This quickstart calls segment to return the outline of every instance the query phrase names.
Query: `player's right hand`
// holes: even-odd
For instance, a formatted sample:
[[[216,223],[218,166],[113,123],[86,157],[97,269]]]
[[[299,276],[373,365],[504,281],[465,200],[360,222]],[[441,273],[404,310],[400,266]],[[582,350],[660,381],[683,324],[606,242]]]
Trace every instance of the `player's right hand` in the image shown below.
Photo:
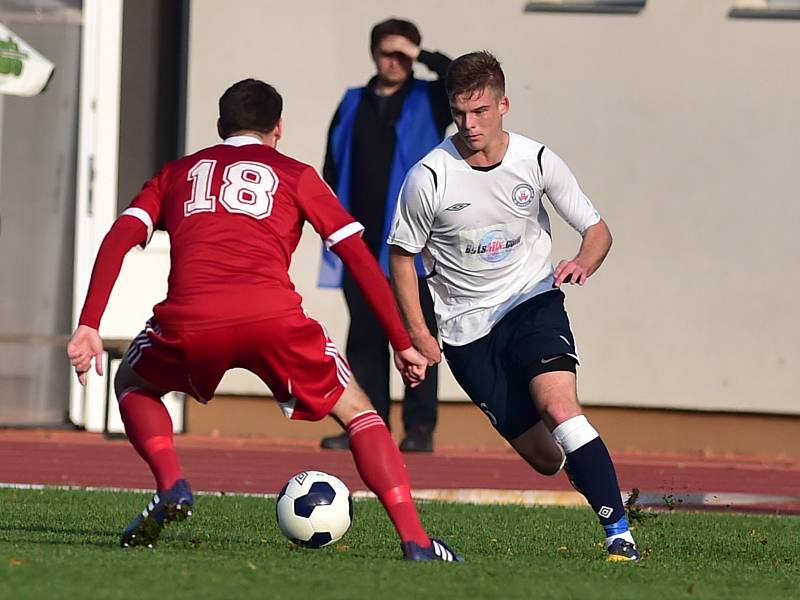
[[[80,325],[75,331],[67,345],[67,354],[71,364],[75,369],[79,381],[82,385],[86,385],[87,374],[91,369],[93,359],[97,375],[103,376],[103,342],[97,330],[85,325]]]
[[[410,335],[413,346],[428,360],[427,365],[432,366],[441,362],[442,357],[440,348],[437,339],[427,331],[417,334],[411,333]]]
[[[394,351],[394,358],[395,365],[402,377],[405,384],[410,387],[415,387],[421,383],[424,379],[428,365],[428,360],[412,346],[402,351]]]
[[[555,269],[554,274],[554,287],[559,287],[563,284],[571,284],[584,285],[589,277],[589,270],[575,260],[561,260]]]
[[[388,35],[383,38],[382,43],[384,51],[391,53],[397,52],[408,57],[413,61],[416,61],[419,56],[421,49],[407,38],[400,35]]]

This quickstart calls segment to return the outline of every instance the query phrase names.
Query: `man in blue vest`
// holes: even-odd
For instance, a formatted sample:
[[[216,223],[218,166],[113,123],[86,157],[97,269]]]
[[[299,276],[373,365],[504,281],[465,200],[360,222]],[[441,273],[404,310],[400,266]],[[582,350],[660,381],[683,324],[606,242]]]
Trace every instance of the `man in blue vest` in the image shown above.
[[[452,117],[443,82],[450,59],[441,53],[421,50],[419,29],[407,20],[389,19],[374,26],[371,33],[370,50],[377,71],[366,86],[348,89],[338,107],[330,126],[323,176],[345,206],[364,227],[363,239],[388,275],[388,248],[386,243],[401,185],[408,170],[443,139]],[[324,250],[319,282],[321,287],[342,287],[350,314],[350,322],[346,352],[352,370],[382,418],[388,425],[390,404],[389,385],[390,361],[388,341],[351,276],[343,268],[335,254]],[[433,364],[422,384],[413,389],[407,387],[402,409],[405,436],[400,445],[402,451],[432,452],[437,413],[437,370]],[[417,265],[421,303],[428,328],[435,338],[437,333],[432,301],[424,277],[421,261]],[[433,82],[413,78],[412,66],[417,60],[438,76]],[[322,448],[344,449],[348,447],[347,434],[323,438]]]

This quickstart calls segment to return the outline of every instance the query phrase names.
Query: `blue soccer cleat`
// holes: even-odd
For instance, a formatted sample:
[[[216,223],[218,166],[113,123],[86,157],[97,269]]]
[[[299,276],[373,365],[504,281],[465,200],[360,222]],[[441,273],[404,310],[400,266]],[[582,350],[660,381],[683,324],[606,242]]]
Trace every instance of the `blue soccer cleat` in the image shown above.
[[[401,545],[403,552],[404,560],[423,561],[436,561],[459,562],[464,562],[463,557],[459,556],[448,546],[442,540],[431,538],[431,545],[427,547],[422,547],[412,541],[406,542]]]
[[[616,562],[633,561],[638,561],[640,558],[640,554],[634,544],[622,538],[617,538],[612,541],[608,548],[608,561]]]
[[[122,547],[141,546],[152,547],[159,537],[164,526],[173,521],[183,521],[192,515],[193,495],[187,480],[182,479],[177,481],[172,487],[162,493],[157,492],[142,512],[133,519],[123,532],[120,543]]]

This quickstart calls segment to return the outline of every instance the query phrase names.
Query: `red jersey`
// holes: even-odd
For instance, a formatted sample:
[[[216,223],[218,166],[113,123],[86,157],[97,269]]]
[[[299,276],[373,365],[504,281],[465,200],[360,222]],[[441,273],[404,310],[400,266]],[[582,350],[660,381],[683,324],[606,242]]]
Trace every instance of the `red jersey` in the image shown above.
[[[169,328],[200,329],[249,322],[296,312],[302,301],[288,275],[291,257],[300,239],[304,223],[308,220],[329,246],[364,229],[342,206],[331,190],[312,167],[284,155],[250,137],[239,136],[165,165],[159,174],[147,182],[123,214],[136,217],[148,227],[148,238],[154,228],[169,232],[171,262],[167,298],[155,307],[154,313],[159,323]]]

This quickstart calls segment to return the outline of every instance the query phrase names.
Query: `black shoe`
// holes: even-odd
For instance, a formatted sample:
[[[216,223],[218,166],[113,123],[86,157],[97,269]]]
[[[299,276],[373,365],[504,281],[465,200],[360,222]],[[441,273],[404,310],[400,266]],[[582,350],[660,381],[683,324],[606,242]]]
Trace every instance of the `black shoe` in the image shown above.
[[[617,562],[635,562],[640,560],[640,554],[634,544],[618,537],[611,544],[608,548],[608,561]]]
[[[404,452],[421,452],[428,453],[433,452],[433,439],[431,434],[423,430],[415,430],[417,429],[407,432],[405,437],[399,445],[399,449]]]
[[[321,441],[320,445],[322,449],[341,450],[349,450],[349,437],[347,433],[341,433],[341,434],[325,437]]]
[[[441,540],[432,538],[430,547],[424,548],[415,543],[411,541],[401,544],[403,555],[405,560],[420,561],[435,561],[458,562],[464,562],[463,557],[457,554],[446,544]]]
[[[158,539],[163,528],[169,523],[175,521],[182,521],[192,516],[193,500],[193,494],[187,481],[181,478],[171,488],[163,492],[157,492],[145,509],[132,520],[124,531],[120,543],[122,547],[141,546],[152,548]]]

